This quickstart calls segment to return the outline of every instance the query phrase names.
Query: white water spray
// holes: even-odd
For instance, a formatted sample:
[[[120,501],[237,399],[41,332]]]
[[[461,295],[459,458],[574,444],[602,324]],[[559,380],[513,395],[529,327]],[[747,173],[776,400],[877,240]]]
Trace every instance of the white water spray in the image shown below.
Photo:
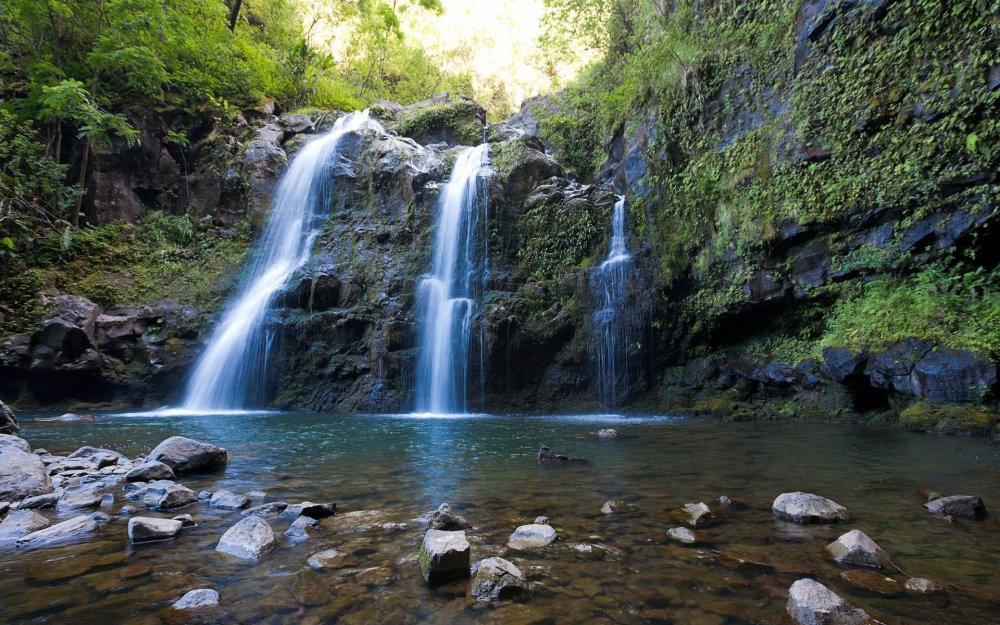
[[[596,383],[600,400],[608,407],[615,407],[620,403],[619,388],[628,378],[628,349],[629,335],[625,310],[628,285],[633,259],[627,248],[625,229],[625,196],[619,196],[614,206],[612,220],[612,233],[607,258],[593,271],[591,283],[600,307],[593,313],[593,340],[591,345],[592,357],[596,366]]]

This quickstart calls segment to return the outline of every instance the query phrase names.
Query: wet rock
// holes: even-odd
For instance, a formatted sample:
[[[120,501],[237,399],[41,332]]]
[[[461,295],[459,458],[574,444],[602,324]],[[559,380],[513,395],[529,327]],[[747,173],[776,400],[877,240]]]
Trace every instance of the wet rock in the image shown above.
[[[811,579],[806,578],[794,582],[790,588],[786,611],[798,625],[867,625],[873,622],[865,611],[852,606],[825,586]]]
[[[172,605],[173,609],[180,610],[203,608],[217,606],[219,602],[219,593],[211,589],[196,589],[188,592]]]
[[[297,114],[287,113],[280,116],[280,124],[289,132],[294,134],[303,133],[309,133],[314,131],[315,129],[313,120],[307,114]]]
[[[619,433],[614,429],[608,428],[600,429],[597,433],[597,438],[606,440],[611,439],[616,439],[620,437]]]
[[[283,534],[291,540],[299,541],[308,539],[310,537],[308,530],[317,528],[319,522],[315,519],[304,515],[301,515],[294,520],[290,526]]]
[[[249,498],[244,495],[236,494],[231,491],[223,489],[215,492],[210,500],[210,506],[218,508],[235,510],[244,508],[250,504]]]
[[[547,525],[551,524],[550,523],[550,519],[546,516],[539,516],[534,519],[534,524]]]
[[[54,488],[45,466],[39,457],[12,446],[0,447],[0,500],[19,500],[33,496],[52,492]]]
[[[904,587],[906,591],[917,594],[936,594],[945,592],[945,587],[932,580],[925,578],[911,578],[905,582]]]
[[[335,549],[328,549],[309,556],[307,563],[312,569],[324,569],[339,567],[344,557],[343,553]]]
[[[619,513],[628,511],[629,505],[624,500],[618,499],[610,500],[604,503],[601,509],[601,513],[607,515]]]
[[[217,545],[216,550],[239,558],[255,560],[275,547],[276,543],[273,531],[268,523],[258,516],[252,515],[246,517],[226,531]]]
[[[676,510],[672,513],[672,517],[677,521],[688,524],[693,527],[704,526],[715,520],[713,514],[708,505],[703,502],[696,503],[687,503],[681,508]]]
[[[941,497],[923,504],[929,511],[936,514],[969,519],[983,519],[989,516],[982,500],[979,496],[955,495],[956,496]]]
[[[80,510],[100,507],[102,502],[103,495],[99,491],[97,487],[93,485],[84,485],[65,489],[57,504],[58,510]]]
[[[826,554],[840,564],[849,564],[879,568],[891,566],[891,561],[887,553],[881,548],[868,536],[860,530],[855,529],[842,535],[835,541],[825,547]]]
[[[524,574],[512,563],[502,558],[492,557],[476,562],[472,567],[472,576],[471,593],[476,600],[487,602],[493,602],[512,597],[524,592],[528,587]]]
[[[172,517],[172,520],[179,521],[181,522],[183,527],[192,527],[196,525],[193,517],[189,514],[183,514]]]
[[[840,573],[840,578],[853,587],[873,593],[889,596],[898,594],[902,591],[902,587],[897,581],[878,572],[866,569],[851,569]]]
[[[32,510],[19,510],[9,513],[0,524],[0,542],[16,540],[34,532],[44,529],[50,526],[50,522],[43,516]]]
[[[667,534],[668,538],[675,542],[686,545],[704,544],[708,544],[712,541],[704,533],[684,527],[678,527],[667,530]]]
[[[328,518],[336,514],[337,508],[336,503],[323,503],[304,502],[298,504],[299,510],[299,514],[317,520]]]
[[[90,446],[83,446],[68,456],[67,459],[87,459],[96,465],[98,469],[121,463],[127,463],[128,459],[123,455],[115,451],[101,448],[97,448]]]
[[[454,579],[467,578],[470,572],[470,545],[466,539],[464,531],[446,531],[431,529],[425,533],[418,556],[422,574],[426,582],[433,584],[443,583]]]
[[[124,505],[121,509],[119,513],[122,516],[128,516],[136,513],[137,509],[133,506],[129,505]]]
[[[447,531],[452,531],[468,529],[471,526],[465,518],[453,512],[449,503],[442,503],[436,511],[432,515],[429,525],[432,529]]]
[[[31,449],[29,443],[25,440],[19,437],[8,434],[0,434],[0,448],[11,447],[27,453],[31,453]]]
[[[198,501],[205,501],[210,500],[214,493],[210,491],[200,491],[198,494]]]
[[[124,477],[127,482],[137,482],[141,481],[145,482],[161,480],[174,480],[176,477],[174,471],[166,464],[156,461],[147,461],[142,464],[128,471]]]
[[[257,516],[265,519],[276,518],[282,514],[290,506],[285,502],[271,502],[247,509],[241,513],[244,516]]]
[[[167,465],[178,475],[185,473],[200,471],[207,471],[224,467],[228,461],[228,456],[226,450],[211,444],[201,442],[181,436],[172,436],[159,444],[149,455],[147,460],[158,461]]]
[[[63,494],[64,490],[59,487],[52,492],[27,498],[21,501],[17,506],[18,510],[31,509],[42,509],[54,507]]]
[[[727,507],[731,505],[733,503],[731,499],[727,496],[723,495],[718,498],[718,501],[721,506]]]
[[[508,547],[513,549],[524,550],[545,547],[557,539],[557,533],[550,525],[536,524],[530,524],[517,527],[508,540]]]
[[[539,450],[538,455],[538,463],[556,463],[574,461],[582,461],[583,459],[571,457],[554,453],[549,447],[542,445]]]
[[[13,411],[4,403],[0,400],[0,434],[12,435],[17,433],[21,429]]]
[[[799,492],[792,492],[779,495],[772,504],[772,511],[774,515],[785,520],[800,523],[833,523],[847,521],[849,517],[847,509],[833,501],[814,494]]]
[[[129,540],[132,544],[169,540],[179,535],[184,523],[178,520],[147,517],[134,517],[129,520],[128,527],[128,534]]]
[[[822,373],[835,382],[842,383],[849,378],[863,374],[868,355],[866,350],[857,351],[844,347],[827,347],[822,350],[823,362],[821,366]]]
[[[8,502],[4,501],[0,501],[0,516],[4,515],[10,510],[11,506],[12,505]]]
[[[16,544],[18,548],[32,549],[51,546],[57,544],[79,541],[90,537],[98,533],[100,524],[89,515],[82,515],[27,535],[17,540]]]
[[[914,366],[911,376],[911,386],[915,395],[939,402],[970,402],[981,401],[997,383],[996,365],[990,357],[944,347],[939,347],[928,352]]]
[[[103,512],[97,511],[99,512],[94,512],[87,516],[96,522],[100,525],[105,525],[109,523],[113,520],[109,515]]]
[[[198,497],[193,491],[179,484],[168,481],[158,481],[149,484],[142,499],[143,503],[150,508],[163,511],[178,509],[196,502]]]

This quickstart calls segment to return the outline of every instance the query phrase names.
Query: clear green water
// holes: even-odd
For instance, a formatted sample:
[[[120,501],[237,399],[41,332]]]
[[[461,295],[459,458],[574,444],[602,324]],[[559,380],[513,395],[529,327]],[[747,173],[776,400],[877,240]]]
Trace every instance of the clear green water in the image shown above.
[[[258,563],[246,563],[212,551],[219,537],[240,515],[199,504],[186,508],[199,523],[172,542],[129,547],[123,520],[106,525],[98,538],[80,544],[28,552],[0,551],[0,622],[99,625],[197,622],[242,623],[555,623],[688,624],[783,623],[787,588],[799,577],[813,576],[886,623],[1000,623],[1000,525],[996,521],[947,523],[925,512],[917,490],[929,489],[948,494],[978,494],[1000,516],[1000,445],[987,439],[942,437],[845,426],[794,424],[724,424],[676,420],[609,417],[483,417],[454,419],[284,414],[266,416],[190,417],[104,417],[100,423],[62,424],[24,420],[23,434],[34,446],[65,454],[84,444],[113,448],[134,458],[171,434],[183,434],[227,447],[232,461],[224,473],[181,480],[192,489],[263,490],[267,500],[337,501],[340,512],[306,543],[292,544],[281,536],[289,520],[272,521],[280,546]],[[529,574],[535,588],[523,600],[489,608],[467,598],[467,582],[430,590],[423,585],[415,556],[424,529],[414,519],[446,500],[477,527],[469,533],[474,559],[500,554]],[[822,558],[822,547],[852,527],[868,532],[911,575],[929,577],[953,587],[945,597],[879,596],[850,588],[839,578],[840,568]],[[853,519],[847,526],[803,527],[774,521],[769,506],[776,494],[793,490],[815,491],[848,507]],[[687,502],[710,501],[724,494],[737,502],[721,523],[706,530],[715,542],[707,548],[685,548],[667,542],[664,531],[676,525],[669,512]],[[509,552],[504,547],[511,530],[541,514],[547,515],[563,540],[534,554]],[[211,586],[221,592],[222,610],[197,617],[172,612],[168,605],[189,589]],[[343,569],[314,572],[304,564],[309,555],[332,546],[347,554]],[[540,443],[590,462],[540,467],[534,458]],[[599,513],[603,502],[614,497],[634,503],[634,511],[609,517]],[[628,438],[608,441],[589,439],[585,434],[612,425]],[[373,527],[371,521],[406,524],[406,528]],[[117,487],[114,513],[126,502]],[[351,511],[377,511],[367,521]],[[763,563],[737,566],[734,557]]]

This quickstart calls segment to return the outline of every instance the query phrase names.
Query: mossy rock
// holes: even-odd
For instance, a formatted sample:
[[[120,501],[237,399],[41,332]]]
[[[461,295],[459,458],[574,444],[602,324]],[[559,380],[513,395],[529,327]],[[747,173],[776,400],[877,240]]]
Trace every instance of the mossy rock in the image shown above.
[[[442,143],[453,145],[475,146],[483,142],[486,117],[485,110],[475,101],[463,98],[438,104],[410,107],[402,111],[396,130],[400,135],[413,139],[423,145]]]
[[[900,425],[908,429],[922,431],[933,431],[945,433],[986,433],[995,432],[1000,424],[1000,413],[987,407],[964,404],[938,404],[922,401],[918,401],[901,412],[899,418]]]

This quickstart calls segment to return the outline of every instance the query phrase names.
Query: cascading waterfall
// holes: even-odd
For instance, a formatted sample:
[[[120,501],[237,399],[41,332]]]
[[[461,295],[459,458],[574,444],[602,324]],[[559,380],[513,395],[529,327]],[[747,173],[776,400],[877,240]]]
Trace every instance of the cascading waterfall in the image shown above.
[[[628,321],[625,309],[627,305],[626,296],[634,257],[628,252],[625,231],[625,196],[619,196],[613,208],[611,240],[607,257],[592,273],[591,282],[599,307],[593,314],[593,335],[591,345],[592,358],[595,365],[598,395],[604,406],[617,407],[620,401],[620,388],[628,381],[628,346],[629,340]]]
[[[416,413],[446,414],[466,411],[469,385],[470,340],[476,320],[486,277],[487,256],[485,247],[476,243],[485,240],[488,206],[488,179],[491,174],[488,143],[463,151],[457,159],[453,171],[439,203],[431,272],[421,278],[418,287],[419,312],[421,323],[416,390]]]
[[[382,126],[370,118],[368,110],[341,117],[327,134],[305,145],[295,157],[279,182],[273,197],[273,206],[258,245],[253,252],[247,267],[244,284],[216,327],[189,380],[181,407],[181,411],[212,412],[239,410],[253,401],[252,390],[265,387],[267,354],[271,339],[265,329],[266,314],[276,294],[281,291],[293,273],[309,259],[313,243],[320,226],[317,220],[329,209],[333,190],[332,168],[338,155],[338,143],[346,133],[372,128],[382,130]]]

